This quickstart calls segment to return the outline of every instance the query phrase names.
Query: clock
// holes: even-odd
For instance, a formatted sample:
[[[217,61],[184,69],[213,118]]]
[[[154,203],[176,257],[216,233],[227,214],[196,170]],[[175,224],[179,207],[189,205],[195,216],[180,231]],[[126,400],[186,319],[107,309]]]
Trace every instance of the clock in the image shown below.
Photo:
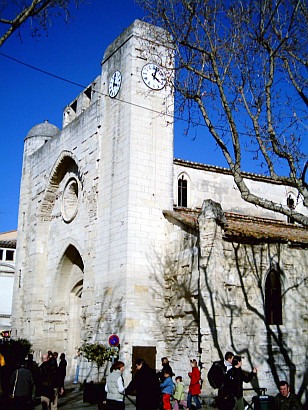
[[[154,90],[160,90],[165,87],[166,81],[166,77],[163,69],[161,68],[157,65],[153,63],[150,63],[145,65],[142,69],[141,75],[144,82],[148,87]]]
[[[120,71],[115,71],[112,75],[109,82],[108,92],[110,97],[113,98],[117,95],[120,89],[122,78]]]

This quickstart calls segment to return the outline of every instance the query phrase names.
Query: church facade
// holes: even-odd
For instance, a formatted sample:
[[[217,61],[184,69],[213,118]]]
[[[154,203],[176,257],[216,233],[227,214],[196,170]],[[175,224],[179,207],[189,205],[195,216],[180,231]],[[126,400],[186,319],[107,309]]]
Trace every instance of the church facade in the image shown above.
[[[65,352],[69,360],[84,342],[98,342],[107,344],[110,336],[116,334],[120,341],[120,357],[129,367],[132,360],[142,355],[159,368],[161,356],[168,356],[176,374],[181,374],[188,384],[189,359],[197,358],[202,368],[203,393],[208,396],[214,394],[206,381],[206,373],[212,361],[221,358],[227,349],[245,357],[243,368],[259,367],[257,387],[266,387],[272,394],[279,378],[287,379],[303,397],[306,389],[305,383],[308,321],[307,299],[308,231],[286,221],[280,216],[245,203],[241,198],[227,169],[174,159],[173,150],[172,94],[166,83],[168,68],[172,68],[172,51],[162,47],[157,39],[163,32],[137,20],[109,46],[104,55],[101,73],[75,100],[64,109],[62,131],[47,122],[32,127],[25,140],[19,211],[16,269],[19,274],[14,286],[12,336],[30,339],[37,361],[42,352],[49,350]],[[294,189],[274,183],[269,178],[247,173],[244,178],[255,193],[263,193],[286,206],[290,198],[296,201],[297,209],[307,214]],[[81,378],[96,378],[85,359],[82,364]]]

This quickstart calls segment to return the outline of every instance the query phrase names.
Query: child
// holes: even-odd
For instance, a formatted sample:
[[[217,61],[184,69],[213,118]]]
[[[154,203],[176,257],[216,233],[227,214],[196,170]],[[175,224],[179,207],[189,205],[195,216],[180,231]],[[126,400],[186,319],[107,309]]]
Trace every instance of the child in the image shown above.
[[[175,401],[174,408],[174,410],[179,410],[180,406],[179,408],[180,403],[185,408],[187,408],[187,403],[188,402],[184,401],[185,396],[184,389],[184,384],[182,381],[182,376],[178,376],[175,378],[176,384],[176,386],[175,391],[173,396]]]
[[[192,372],[187,373],[191,379],[189,387],[189,390],[187,398],[187,405],[188,409],[192,409],[192,398],[194,399],[197,409],[201,409],[201,404],[198,396],[201,392],[200,383],[200,371],[199,371],[196,359],[194,359],[189,361],[192,368]]]
[[[164,372],[164,376],[165,378],[164,382],[160,384],[161,389],[162,387],[163,399],[163,406],[164,410],[171,410],[171,406],[170,399],[173,392],[173,383],[172,378],[170,374],[170,371],[165,370]]]

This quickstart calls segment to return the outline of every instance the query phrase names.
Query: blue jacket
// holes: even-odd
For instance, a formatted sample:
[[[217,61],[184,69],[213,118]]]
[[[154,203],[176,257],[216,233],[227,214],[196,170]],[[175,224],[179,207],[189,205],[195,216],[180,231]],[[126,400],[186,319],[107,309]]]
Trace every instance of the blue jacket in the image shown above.
[[[160,386],[162,389],[162,393],[164,393],[172,395],[173,393],[173,382],[171,377],[167,377],[164,382],[160,384]]]

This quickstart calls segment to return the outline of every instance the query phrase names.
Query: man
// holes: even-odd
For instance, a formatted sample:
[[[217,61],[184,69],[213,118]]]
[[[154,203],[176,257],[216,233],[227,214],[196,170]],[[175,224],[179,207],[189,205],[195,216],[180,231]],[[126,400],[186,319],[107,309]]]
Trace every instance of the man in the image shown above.
[[[235,355],[232,361],[232,368],[227,373],[224,380],[224,384],[222,388],[223,392],[222,398],[226,399],[225,405],[221,408],[233,408],[233,410],[244,410],[243,389],[243,382],[247,383],[251,381],[254,376],[257,372],[256,366],[247,376],[243,371],[241,367],[242,365],[242,360],[241,356]]]
[[[76,361],[76,369],[75,378],[73,384],[78,384],[79,373],[81,358],[81,352],[82,351],[78,350],[76,356],[75,354],[74,358]]]
[[[144,359],[137,359],[135,363],[137,371],[134,377],[130,383],[125,391],[125,394],[129,395],[136,391],[136,410],[157,410],[159,405],[160,389],[159,380],[157,376],[155,371],[148,366]]]
[[[302,409],[302,405],[296,394],[290,392],[290,388],[287,382],[285,381],[280,381],[278,385],[279,391],[280,391],[275,398],[275,409],[278,410],[300,410]]]
[[[57,410],[58,389],[58,385],[57,374],[56,369],[52,361],[48,360],[48,355],[43,353],[42,358],[42,364],[38,367],[37,382],[37,393],[41,398],[42,409],[45,410],[49,409],[53,410]],[[61,389],[61,394],[63,393],[63,389]]]
[[[208,373],[208,379],[211,386],[215,389],[221,389],[225,375],[232,367],[232,362],[234,355],[232,352],[226,352],[224,359],[217,361],[213,362],[213,363]]]
[[[12,375],[10,381],[12,389],[12,392],[14,392],[14,401],[15,409],[31,410],[32,401],[32,395],[34,383],[33,377],[31,371],[25,368],[24,361],[23,359],[18,366],[18,369],[15,370]]]
[[[210,384],[214,389],[218,389],[218,395],[216,399],[216,404],[218,408],[221,408],[220,404],[223,391],[224,378],[227,373],[232,367],[232,361],[234,356],[234,352],[229,351],[225,353],[224,359],[218,361],[214,361],[208,373],[208,379]]]

